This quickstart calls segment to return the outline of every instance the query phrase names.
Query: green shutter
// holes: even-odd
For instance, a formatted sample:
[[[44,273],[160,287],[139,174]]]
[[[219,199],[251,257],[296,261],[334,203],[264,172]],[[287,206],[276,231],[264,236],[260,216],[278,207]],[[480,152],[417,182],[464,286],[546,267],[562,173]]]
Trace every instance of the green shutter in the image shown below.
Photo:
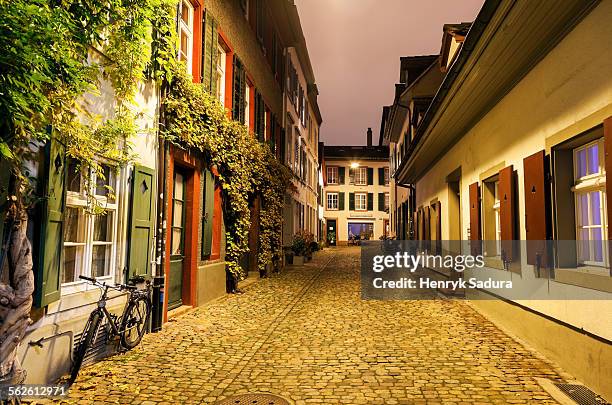
[[[216,94],[216,84],[215,75],[216,75],[218,39],[217,25],[216,21],[209,10],[205,10],[204,17],[204,31],[203,46],[204,50],[203,57],[203,68],[202,81],[205,90],[210,92],[212,94]]]
[[[385,169],[381,167],[382,168],[378,168],[378,184],[381,185],[385,185],[385,181],[384,176]]]
[[[345,193],[343,192],[341,192],[337,195],[339,195],[339,200],[338,209],[342,211],[345,210]]]
[[[345,168],[343,167],[339,167],[338,170],[338,184],[345,184]]]
[[[62,269],[64,264],[63,259],[63,232],[64,190],[67,164],[64,145],[52,137],[45,147],[45,164],[46,182],[43,195],[42,218],[40,241],[40,253],[36,278],[34,301],[35,306],[42,307],[60,299]]]
[[[385,204],[385,193],[378,193],[378,211],[385,211],[384,202]]]
[[[373,198],[373,193],[368,193],[367,196],[367,210],[369,211],[373,211],[373,205],[374,207]]]
[[[355,210],[355,194],[353,193],[349,193],[349,210],[351,210],[351,211]]]
[[[215,182],[214,176],[210,170],[204,169],[203,173],[204,181],[204,187],[202,219],[202,250],[201,255],[203,259],[211,255],[212,247],[213,220],[214,206]]]
[[[155,213],[154,211],[156,194],[155,187],[156,182],[155,175],[155,170],[142,166],[135,166],[133,171],[131,193],[129,237],[128,248],[128,279],[137,276],[151,275],[151,252],[153,246],[155,227]]]
[[[373,181],[374,173],[373,168],[367,168],[367,184],[369,185],[373,185]]]
[[[233,119],[240,122],[244,122],[245,116],[246,100],[245,102],[246,84],[246,76],[243,64],[239,58],[234,53],[233,62],[233,92],[232,115]]]

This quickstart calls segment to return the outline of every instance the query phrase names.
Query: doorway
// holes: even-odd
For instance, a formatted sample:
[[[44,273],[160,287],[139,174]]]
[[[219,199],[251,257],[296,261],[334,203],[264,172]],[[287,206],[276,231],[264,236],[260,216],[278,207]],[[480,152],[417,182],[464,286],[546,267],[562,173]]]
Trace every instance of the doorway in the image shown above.
[[[447,177],[448,199],[448,213],[449,235],[449,251],[456,254],[461,254],[461,222],[461,194],[460,181],[461,173],[459,168],[452,173]]]
[[[171,243],[168,305],[169,310],[179,307],[183,304],[182,298],[183,282],[183,269],[185,254],[185,204],[186,176],[184,172],[177,169],[174,173],[173,186],[172,211],[171,228]]]
[[[337,221],[334,219],[328,219],[327,222],[327,237],[328,245],[332,246],[336,246],[337,244]]]

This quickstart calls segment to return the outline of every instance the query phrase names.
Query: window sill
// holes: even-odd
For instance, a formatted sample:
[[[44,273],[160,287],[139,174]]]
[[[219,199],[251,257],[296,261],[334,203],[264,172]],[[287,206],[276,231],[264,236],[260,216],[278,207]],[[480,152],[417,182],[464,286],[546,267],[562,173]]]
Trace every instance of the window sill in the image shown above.
[[[49,304],[47,312],[48,315],[64,312],[70,310],[95,304],[100,297],[100,290],[96,288],[95,290],[91,290],[73,293],[62,296],[59,301]],[[127,295],[123,292],[111,290],[108,293],[108,301],[112,301],[109,306],[113,306],[121,304],[118,300],[113,300],[119,297],[125,296]]]
[[[567,284],[605,292],[612,292],[612,278],[609,274],[609,270],[610,269],[584,266],[586,267],[572,268],[559,268],[555,269],[555,274],[554,281],[565,284]]]

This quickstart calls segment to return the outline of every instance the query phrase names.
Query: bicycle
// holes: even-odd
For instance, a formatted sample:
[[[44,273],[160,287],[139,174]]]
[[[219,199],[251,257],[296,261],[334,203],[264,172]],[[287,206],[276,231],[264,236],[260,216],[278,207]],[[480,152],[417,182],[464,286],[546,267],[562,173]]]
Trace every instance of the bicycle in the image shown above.
[[[119,284],[114,286],[99,282],[94,278],[79,276],[80,279],[84,280],[101,289],[101,294],[97,304],[97,308],[91,313],[82,334],[73,359],[70,378],[68,384],[72,385],[76,379],[88,350],[95,341],[103,319],[107,319],[107,341],[111,341],[118,337],[122,347],[129,350],[137,346],[140,342],[146,330],[152,307],[150,282],[146,280],[146,288],[139,290],[136,286]],[[123,292],[128,290],[129,296],[121,316],[111,314],[106,307],[109,289]],[[141,278],[135,282],[145,281]]]

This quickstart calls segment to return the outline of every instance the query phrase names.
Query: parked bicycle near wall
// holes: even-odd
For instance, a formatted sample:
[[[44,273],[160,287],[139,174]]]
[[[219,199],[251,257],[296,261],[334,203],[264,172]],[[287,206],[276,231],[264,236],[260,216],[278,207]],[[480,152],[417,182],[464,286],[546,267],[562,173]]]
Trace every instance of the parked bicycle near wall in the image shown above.
[[[87,281],[101,289],[101,294],[97,304],[97,308],[91,313],[82,334],[74,355],[69,384],[71,385],[75,381],[87,353],[95,341],[104,319],[106,319],[105,325],[108,329],[107,339],[112,341],[115,337],[119,337],[120,345],[127,350],[131,349],[139,344],[146,330],[152,307],[150,282],[146,280],[146,289],[139,289],[131,285],[109,285],[100,282],[93,278],[80,276],[80,279]],[[127,291],[129,295],[121,317],[111,314],[106,307],[109,290]]]

